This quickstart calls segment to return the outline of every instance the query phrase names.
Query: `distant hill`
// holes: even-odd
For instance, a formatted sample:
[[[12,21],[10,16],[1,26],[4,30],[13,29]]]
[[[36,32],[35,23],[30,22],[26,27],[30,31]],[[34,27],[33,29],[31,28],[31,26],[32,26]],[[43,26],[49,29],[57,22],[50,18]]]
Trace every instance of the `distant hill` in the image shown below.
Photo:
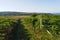
[[[60,13],[55,13],[56,15],[60,15]]]
[[[22,15],[26,13],[23,12],[0,12],[0,16],[4,16],[15,15]]]
[[[21,12],[0,12],[0,16],[10,16],[14,15],[12,16],[21,15],[29,15],[33,14],[33,13]],[[49,14],[50,15],[52,13],[34,13],[38,15],[43,14]],[[58,13],[55,13],[53,14],[60,15],[60,13],[56,14]]]
[[[17,15],[31,15],[33,13],[21,12],[0,12],[0,16],[6,16]]]

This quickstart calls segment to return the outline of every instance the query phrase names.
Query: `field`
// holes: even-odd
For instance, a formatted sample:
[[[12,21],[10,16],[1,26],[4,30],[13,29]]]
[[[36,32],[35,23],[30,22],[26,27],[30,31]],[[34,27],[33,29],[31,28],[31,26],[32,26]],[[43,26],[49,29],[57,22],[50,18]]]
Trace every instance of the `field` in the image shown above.
[[[17,39],[22,40],[60,40],[60,16],[58,15],[53,15],[51,14],[47,15],[49,14],[44,14],[38,15],[32,14],[34,15],[26,16],[27,15],[23,16],[0,16],[0,39],[3,40],[19,40]]]

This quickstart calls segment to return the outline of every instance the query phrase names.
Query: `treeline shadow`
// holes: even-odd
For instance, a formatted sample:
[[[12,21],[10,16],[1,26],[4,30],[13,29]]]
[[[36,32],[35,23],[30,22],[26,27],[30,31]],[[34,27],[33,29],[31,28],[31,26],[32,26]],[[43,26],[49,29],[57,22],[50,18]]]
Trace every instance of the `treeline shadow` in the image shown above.
[[[13,23],[12,27],[13,25],[13,30],[12,28],[11,32],[10,32],[5,36],[7,36],[6,40],[30,40],[30,34],[29,34],[27,29],[25,29],[23,24],[21,24],[21,20],[19,19],[18,18],[17,23],[15,22],[11,22]]]

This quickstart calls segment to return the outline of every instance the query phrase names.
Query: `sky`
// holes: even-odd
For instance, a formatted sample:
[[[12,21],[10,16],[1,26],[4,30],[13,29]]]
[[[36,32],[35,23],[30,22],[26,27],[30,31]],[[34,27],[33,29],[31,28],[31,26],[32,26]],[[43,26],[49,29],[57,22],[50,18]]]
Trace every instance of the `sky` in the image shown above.
[[[55,13],[60,12],[60,0],[0,0],[0,11],[11,11],[24,12],[42,12]]]

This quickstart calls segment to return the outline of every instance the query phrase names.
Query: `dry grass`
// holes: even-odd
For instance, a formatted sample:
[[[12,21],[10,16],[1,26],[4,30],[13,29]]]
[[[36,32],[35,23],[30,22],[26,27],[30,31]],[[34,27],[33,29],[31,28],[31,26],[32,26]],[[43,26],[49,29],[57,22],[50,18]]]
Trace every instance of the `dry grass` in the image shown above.
[[[30,17],[28,16],[0,16],[0,18],[4,18],[13,19],[22,19],[26,17]]]

